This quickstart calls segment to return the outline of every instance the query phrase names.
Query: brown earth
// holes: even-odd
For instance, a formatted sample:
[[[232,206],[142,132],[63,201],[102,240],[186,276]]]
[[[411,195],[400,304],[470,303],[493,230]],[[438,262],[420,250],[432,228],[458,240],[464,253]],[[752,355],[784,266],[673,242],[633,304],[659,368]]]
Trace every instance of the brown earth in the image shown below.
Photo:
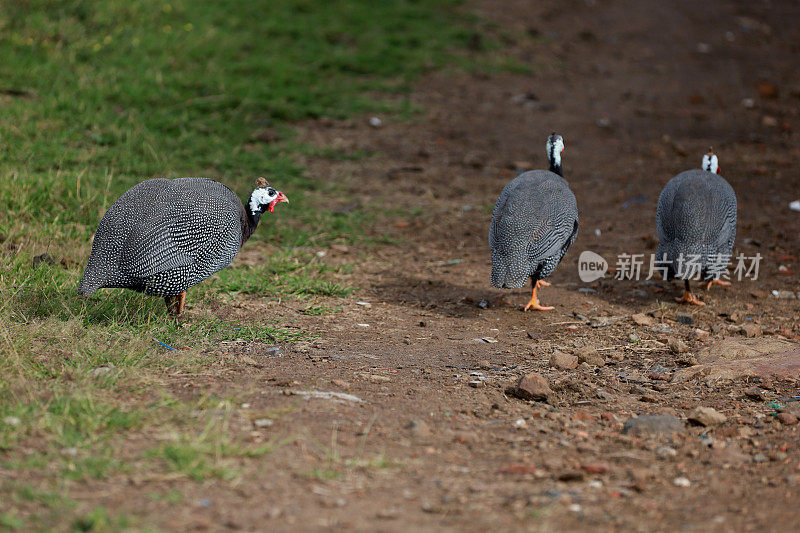
[[[781,265],[798,272],[800,213],[789,210],[788,202],[800,198],[799,149],[793,130],[800,127],[800,6],[797,2],[580,0],[532,1],[478,1],[480,13],[514,35],[538,36],[509,43],[515,57],[534,69],[533,75],[433,73],[419,82],[413,98],[425,111],[415,120],[370,127],[366,119],[303,124],[301,137],[315,144],[376,152],[361,161],[308,160],[311,175],[335,181],[350,191],[349,202],[400,209],[403,214],[371,229],[375,236],[394,235],[398,244],[328,249],[320,260],[356,266],[341,280],[360,289],[349,299],[319,301],[342,311],[317,318],[298,313],[305,304],[240,298],[228,311],[242,318],[264,316],[312,331],[319,339],[283,346],[283,356],[270,357],[261,346],[236,343],[221,347],[220,360],[206,377],[173,376],[171,387],[181,395],[232,394],[249,404],[232,420],[230,431],[253,440],[287,441],[267,457],[242,460],[243,475],[237,483],[213,480],[198,484],[179,479],[106,483],[85,497],[108,508],[155,518],[164,529],[311,530],[325,528],[396,531],[445,529],[580,530],[791,530],[799,523],[800,441],[790,415],[775,416],[796,406],[797,374],[772,378],[768,367],[737,379],[672,378],[725,337],[744,338],[740,326],[753,324],[754,341],[799,338],[798,301],[772,297],[771,290],[798,291],[798,275],[778,272]],[[606,279],[585,286],[576,275],[580,251],[593,250],[615,264],[618,253],[655,253],[655,205],[660,189],[676,172],[695,167],[710,144],[739,199],[738,252],[763,255],[759,278],[700,293],[704,308],[674,304],[679,284]],[[577,198],[582,222],[578,238],[540,296],[551,312],[521,313],[529,289],[502,292],[489,286],[488,228],[493,204],[503,186],[523,168],[545,167],[544,142],[552,129],[565,136],[564,172]],[[681,421],[678,432],[657,436],[621,431],[627,418],[647,414],[673,414]],[[553,388],[548,403],[520,400],[506,391],[529,372],[540,372]],[[697,406],[715,407],[727,420],[713,427],[691,425],[686,418]],[[176,486],[188,496],[182,506],[150,501],[145,492]],[[553,353],[571,353],[589,360],[570,370],[550,368]],[[302,391],[348,393],[362,401],[304,397]],[[273,413],[273,426],[254,428],[259,413]],[[262,250],[251,246],[244,259],[257,259]],[[678,314],[687,314],[693,324],[678,322]]]

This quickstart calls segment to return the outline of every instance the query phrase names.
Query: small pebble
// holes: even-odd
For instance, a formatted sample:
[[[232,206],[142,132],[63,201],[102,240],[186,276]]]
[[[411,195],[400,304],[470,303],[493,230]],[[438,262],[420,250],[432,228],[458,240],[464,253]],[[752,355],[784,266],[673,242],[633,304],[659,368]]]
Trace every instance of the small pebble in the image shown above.
[[[677,451],[674,448],[667,446],[659,446],[655,451],[657,457],[664,459],[678,456],[677,455]]]
[[[274,420],[272,419],[266,418],[262,418],[260,419],[256,419],[253,423],[255,427],[259,428],[263,428],[270,427],[274,424]]]
[[[675,486],[682,487],[686,488],[691,486],[691,482],[688,478],[684,477],[678,477],[673,480],[673,483]]]

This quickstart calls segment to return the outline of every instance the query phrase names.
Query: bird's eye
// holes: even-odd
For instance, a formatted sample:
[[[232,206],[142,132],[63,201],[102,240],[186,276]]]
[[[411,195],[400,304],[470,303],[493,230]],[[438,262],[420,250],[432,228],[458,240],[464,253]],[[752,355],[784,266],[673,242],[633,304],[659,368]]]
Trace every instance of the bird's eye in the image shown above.
[[[275,196],[276,194],[276,190],[273,188],[269,188],[267,192],[268,192],[269,196]]]

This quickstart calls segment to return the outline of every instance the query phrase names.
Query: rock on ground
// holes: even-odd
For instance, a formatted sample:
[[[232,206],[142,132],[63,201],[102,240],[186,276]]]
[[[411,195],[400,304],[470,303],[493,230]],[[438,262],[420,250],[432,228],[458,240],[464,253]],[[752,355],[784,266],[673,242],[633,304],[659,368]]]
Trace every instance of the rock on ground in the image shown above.
[[[677,417],[669,414],[664,414],[660,415],[644,415],[637,417],[630,418],[625,422],[622,432],[636,436],[679,433],[683,431],[683,425]]]
[[[713,408],[702,406],[697,406],[688,416],[688,420],[695,424],[703,426],[715,426],[723,423],[727,421],[727,417]]]
[[[549,383],[545,377],[538,373],[533,372],[521,378],[515,387],[512,387],[509,391],[512,395],[525,400],[547,401],[553,397],[553,392],[549,385]]]

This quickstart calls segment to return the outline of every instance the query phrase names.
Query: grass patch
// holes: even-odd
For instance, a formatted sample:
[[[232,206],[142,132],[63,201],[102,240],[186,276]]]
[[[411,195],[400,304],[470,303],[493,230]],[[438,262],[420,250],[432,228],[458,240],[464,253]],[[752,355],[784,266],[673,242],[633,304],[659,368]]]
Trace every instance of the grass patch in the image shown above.
[[[402,119],[416,112],[407,94],[415,77],[431,69],[451,65],[473,69],[508,68],[498,51],[498,31],[465,14],[458,0],[331,1],[292,0],[248,3],[169,1],[32,0],[6,3],[0,13],[0,140],[0,206],[0,426],[0,478],[18,480],[0,485],[0,527],[24,529],[124,530],[133,520],[100,507],[78,510],[69,497],[72,487],[121,474],[143,476],[166,468],[191,480],[235,478],[243,461],[266,454],[278,443],[252,447],[234,438],[227,424],[231,409],[213,423],[189,416],[191,410],[209,410],[204,400],[181,398],[165,385],[167,374],[206,371],[219,363],[212,347],[220,341],[238,339],[269,343],[299,339],[305,334],[269,323],[227,320],[213,310],[238,293],[270,298],[344,297],[353,290],[334,281],[336,271],[309,252],[333,244],[363,240],[363,229],[380,215],[372,204],[336,210],[348,201],[340,186],[321,176],[308,176],[297,162],[309,157],[352,162],[372,156],[368,151],[306,146],[296,141],[292,122],[322,117],[343,118],[359,113],[393,113]],[[188,293],[192,319],[184,328],[166,319],[163,301],[129,291],[103,289],[87,300],[74,294],[98,223],[108,206],[128,188],[148,177],[198,175],[220,179],[244,198],[252,191],[254,177],[264,175],[293,202],[264,217],[249,246],[267,242],[281,251],[260,265],[228,268]],[[336,308],[315,304],[305,308],[309,316],[335,312]],[[33,259],[44,252],[52,256],[34,268]],[[20,471],[36,485],[18,484]]]
[[[310,255],[291,253],[274,256],[264,264],[226,269],[220,272],[210,285],[214,290],[233,295],[241,293],[262,297],[273,297],[289,295],[300,297],[318,296],[345,297],[351,293],[352,289],[326,279],[329,274],[340,270],[316,259]]]
[[[302,314],[310,316],[317,316],[331,314],[335,313],[341,310],[341,305],[334,308],[322,305],[311,305],[301,310]]]
[[[165,465],[168,471],[181,473],[196,481],[212,478],[231,480],[239,476],[239,468],[234,464],[233,459],[252,458],[260,457],[273,451],[280,443],[273,442],[257,445],[247,445],[231,437],[230,419],[233,412],[232,402],[219,402],[214,408],[214,399],[207,399],[202,404],[203,409],[195,410],[195,417],[209,419],[201,432],[195,435],[184,433],[177,436],[169,442],[149,450],[145,454],[145,458],[158,460]]]

